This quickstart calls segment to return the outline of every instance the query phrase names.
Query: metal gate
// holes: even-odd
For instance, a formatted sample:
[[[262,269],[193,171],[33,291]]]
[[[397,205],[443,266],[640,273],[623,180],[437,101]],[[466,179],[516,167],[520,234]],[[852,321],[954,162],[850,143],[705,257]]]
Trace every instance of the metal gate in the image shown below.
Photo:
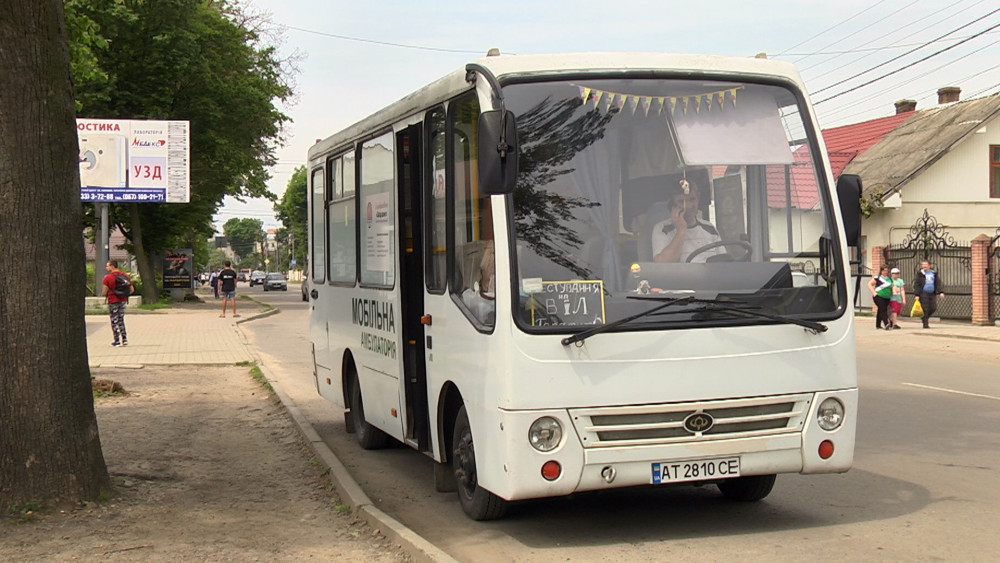
[[[946,294],[946,298],[938,302],[937,316],[942,318],[972,320],[972,291],[971,244],[956,242],[953,237],[946,232],[944,227],[925,209],[923,214],[910,228],[909,232],[901,244],[888,246],[885,250],[885,261],[891,267],[899,268],[909,293],[915,290],[915,280],[922,260],[928,259],[940,277],[942,291]],[[909,298],[904,314],[908,315],[914,301]]]

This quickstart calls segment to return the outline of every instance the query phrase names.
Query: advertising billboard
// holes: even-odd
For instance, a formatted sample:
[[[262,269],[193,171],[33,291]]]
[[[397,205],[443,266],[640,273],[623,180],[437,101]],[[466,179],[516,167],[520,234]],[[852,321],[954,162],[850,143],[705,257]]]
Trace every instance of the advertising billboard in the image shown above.
[[[99,119],[77,119],[81,188],[81,200],[85,202],[135,202],[186,203],[190,201],[190,129],[188,121],[126,120]]]

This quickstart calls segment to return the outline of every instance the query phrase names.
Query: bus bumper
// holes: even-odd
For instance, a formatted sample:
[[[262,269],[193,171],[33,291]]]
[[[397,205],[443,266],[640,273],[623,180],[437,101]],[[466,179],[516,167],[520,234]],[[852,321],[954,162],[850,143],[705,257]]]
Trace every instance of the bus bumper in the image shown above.
[[[781,433],[733,438],[679,441],[663,443],[584,447],[584,434],[572,410],[518,411],[500,411],[500,438],[506,446],[488,454],[477,447],[477,455],[483,463],[480,468],[480,483],[496,494],[508,500],[561,496],[577,492],[646,485],[681,483],[695,485],[715,482],[724,477],[716,470],[729,471],[738,466],[738,475],[745,476],[792,473],[814,474],[847,472],[853,463],[857,406],[857,389],[813,393],[796,428]],[[560,421],[564,434],[560,445],[551,452],[538,452],[528,442],[531,423],[545,415]],[[835,397],[845,405],[844,422],[834,431],[823,430],[817,423],[817,408],[827,397]],[[695,474],[665,477],[660,468],[668,465],[676,470],[691,465],[711,470],[711,475],[701,474],[694,466]],[[559,475],[552,479],[553,461],[558,464]],[[491,459],[502,451],[503,459]]]

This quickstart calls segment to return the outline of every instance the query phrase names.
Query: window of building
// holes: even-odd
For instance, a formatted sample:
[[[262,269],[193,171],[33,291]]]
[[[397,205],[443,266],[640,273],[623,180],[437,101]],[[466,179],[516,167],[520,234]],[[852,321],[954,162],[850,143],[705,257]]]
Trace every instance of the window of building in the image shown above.
[[[492,327],[495,323],[495,280],[494,235],[489,195],[480,193],[476,165],[477,159],[476,132],[480,110],[477,98],[471,94],[458,99],[451,105],[449,114],[451,141],[451,172],[453,180],[453,190],[450,196],[453,202],[454,216],[454,249],[449,249],[454,255],[454,268],[450,286],[452,292],[460,297],[462,303],[476,323],[483,327]]]
[[[324,282],[326,270],[326,237],[324,217],[326,208],[326,187],[324,170],[320,168],[313,171],[311,178],[312,183],[310,208],[312,216],[312,253],[310,262],[312,267],[312,278],[314,282]]]
[[[429,112],[426,119],[427,141],[427,178],[425,182],[426,222],[426,283],[428,290],[437,293],[443,293],[446,287],[447,277],[447,260],[446,183],[447,179],[446,168],[446,117],[443,109],[439,108]]]
[[[990,145],[990,198],[1000,198],[1000,145]]]
[[[360,185],[359,189],[361,220],[360,256],[361,274],[361,284],[378,287],[390,287],[394,286],[395,262],[395,217],[393,135],[389,132],[362,144],[360,159]]]

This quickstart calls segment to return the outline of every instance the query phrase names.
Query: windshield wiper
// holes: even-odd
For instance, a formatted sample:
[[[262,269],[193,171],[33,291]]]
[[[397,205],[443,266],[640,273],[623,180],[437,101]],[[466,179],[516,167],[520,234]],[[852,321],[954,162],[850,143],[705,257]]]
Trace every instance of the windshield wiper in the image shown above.
[[[822,323],[790,317],[782,315],[772,314],[753,309],[733,306],[710,300],[704,300],[705,306],[700,309],[689,311],[693,313],[700,312],[707,312],[736,313],[768,319],[804,327],[814,334],[828,331],[828,327]]]
[[[578,342],[582,342],[589,337],[652,314],[656,312],[674,305],[681,303],[696,302],[695,298],[691,296],[676,298],[664,298],[669,300],[657,306],[633,315],[605,324],[581,331],[568,337],[562,339],[561,343],[565,346]],[[655,299],[658,301],[662,299]]]

